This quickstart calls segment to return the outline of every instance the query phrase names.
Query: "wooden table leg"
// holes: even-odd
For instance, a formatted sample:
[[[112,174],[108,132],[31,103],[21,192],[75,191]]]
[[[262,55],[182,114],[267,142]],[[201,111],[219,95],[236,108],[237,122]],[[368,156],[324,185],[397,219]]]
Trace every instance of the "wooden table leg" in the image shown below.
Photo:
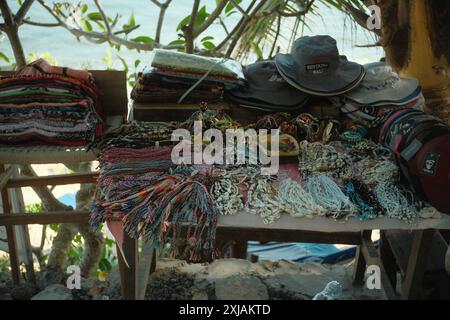
[[[431,229],[421,230],[414,231],[414,237],[412,242],[411,249],[406,272],[402,287],[402,299],[417,299],[422,298],[423,279],[426,267],[426,263],[429,251],[431,247],[432,238],[435,231]]]
[[[363,253],[362,252],[362,240],[364,235],[362,231],[361,234],[361,244],[357,246],[357,249],[355,257],[355,265],[353,275],[353,284],[358,285],[363,285],[364,281],[365,272],[366,268],[366,264]]]
[[[18,285],[20,282],[20,275],[19,262],[17,248],[17,242],[15,230],[14,226],[8,225],[10,226],[5,226],[6,231],[7,235],[8,247],[10,263],[12,275],[13,284]],[[1,190],[2,203],[3,207],[3,214],[7,215],[11,213],[11,204],[8,190],[5,188]],[[6,171],[4,164],[0,164],[0,174]]]
[[[242,259],[246,259],[247,257],[247,253],[248,243],[249,242],[240,240],[238,241],[234,241],[234,243],[232,245],[232,257],[235,258]]]
[[[399,269],[397,265],[395,257],[389,242],[386,237],[386,231],[380,230],[380,257],[386,271],[386,273],[393,288],[395,290],[397,286],[397,273]]]
[[[136,276],[136,271],[138,263],[138,253],[137,240],[129,237],[125,231],[124,233],[123,248],[123,253],[126,257],[123,257],[121,251],[119,255],[118,253],[121,283],[122,295],[125,300],[136,300],[136,285],[137,281]],[[125,263],[124,258],[128,264],[128,268]]]
[[[156,265],[156,252],[153,246],[148,242],[144,242],[142,247],[142,251],[140,256],[137,273],[137,300],[144,300],[148,282],[149,275],[154,272]]]

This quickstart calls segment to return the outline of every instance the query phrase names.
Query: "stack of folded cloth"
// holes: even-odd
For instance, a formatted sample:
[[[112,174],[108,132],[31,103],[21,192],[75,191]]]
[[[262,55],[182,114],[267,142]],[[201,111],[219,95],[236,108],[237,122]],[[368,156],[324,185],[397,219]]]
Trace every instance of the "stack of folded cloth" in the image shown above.
[[[341,111],[353,120],[369,124],[378,118],[389,112],[397,110],[410,108],[413,109],[422,110],[425,102],[419,82],[415,79],[399,77],[390,67],[383,62],[378,62],[365,65],[366,74],[362,82],[359,87],[345,94],[345,102],[341,107]]]
[[[291,86],[280,76],[273,61],[267,61],[263,62],[257,62],[246,67],[244,71],[246,82],[231,90],[226,90],[226,98],[231,101],[244,108],[273,112],[293,112],[302,108],[309,100],[307,95]]]
[[[155,50],[155,54],[151,66],[152,68],[150,72],[139,73],[135,86],[132,91],[131,96],[135,102],[146,103],[174,103],[181,102],[185,103],[216,102],[221,101],[224,88],[232,88],[237,85],[238,80],[243,78],[242,67],[238,62],[231,60],[212,58],[164,50]]]
[[[49,65],[46,61],[40,59],[23,68],[13,75],[0,79],[0,143],[5,144],[52,144],[72,146],[85,145],[103,133],[103,123],[100,115],[99,92],[89,72],[53,66]]]

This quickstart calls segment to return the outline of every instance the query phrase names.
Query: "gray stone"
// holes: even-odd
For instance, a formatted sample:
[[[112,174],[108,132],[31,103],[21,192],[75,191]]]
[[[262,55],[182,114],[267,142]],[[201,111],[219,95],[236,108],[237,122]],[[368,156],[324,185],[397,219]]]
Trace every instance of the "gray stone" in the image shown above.
[[[62,285],[58,284],[54,284],[47,287],[36,295],[31,298],[31,300],[73,300],[73,298],[71,290]]]
[[[220,278],[216,280],[215,285],[215,291],[216,299],[221,300],[267,300],[269,297],[267,289],[263,282],[259,278],[255,276],[244,276],[238,275],[225,278]]]
[[[21,284],[23,285],[16,286],[12,289],[10,294],[12,299],[15,300],[30,300],[36,292],[36,288],[35,288],[28,284]]]

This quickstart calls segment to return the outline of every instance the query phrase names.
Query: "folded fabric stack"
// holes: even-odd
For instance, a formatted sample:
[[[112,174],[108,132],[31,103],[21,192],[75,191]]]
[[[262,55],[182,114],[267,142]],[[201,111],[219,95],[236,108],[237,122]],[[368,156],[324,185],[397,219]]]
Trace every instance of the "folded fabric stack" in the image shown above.
[[[182,102],[187,103],[212,102],[216,102],[220,101],[225,87],[234,87],[239,79],[243,78],[242,68],[240,64],[236,61],[206,57],[164,50],[155,50],[155,54],[152,63],[152,70],[149,72],[139,73],[136,83],[131,94],[132,99],[136,102],[147,103],[173,103]]]
[[[45,61],[40,59],[23,68],[12,76],[0,78],[0,143],[6,144],[41,143],[73,146],[84,145],[101,135],[103,130],[103,124],[100,114],[99,92],[90,72],[52,66]]]
[[[415,109],[422,110],[425,102],[419,82],[415,79],[399,77],[390,67],[383,62],[378,62],[365,65],[366,74],[359,87],[345,94],[345,104],[342,105],[341,109],[347,116],[353,120],[369,124],[378,118],[389,112],[402,109]]]

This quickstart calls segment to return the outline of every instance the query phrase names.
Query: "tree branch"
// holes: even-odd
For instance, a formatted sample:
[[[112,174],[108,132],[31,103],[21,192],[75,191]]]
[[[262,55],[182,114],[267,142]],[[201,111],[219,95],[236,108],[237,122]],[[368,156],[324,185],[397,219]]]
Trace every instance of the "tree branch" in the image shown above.
[[[94,0],[94,2],[101,16],[106,28],[108,34],[111,34],[111,28],[109,22],[102,6],[99,0]]]
[[[150,51],[155,48],[176,49],[180,49],[184,47],[181,45],[162,45],[156,42],[148,43],[141,43],[130,41],[126,39],[119,37],[113,33],[90,31],[85,31],[81,29],[74,28],[69,25],[63,20],[62,20],[54,10],[48,6],[44,0],[38,0],[39,3],[52,15],[59,25],[59,26],[64,28],[78,38],[84,37],[88,41],[96,43],[101,43],[108,42],[113,45],[123,45],[129,48],[134,49],[145,51]]]
[[[217,5],[213,12],[209,15],[207,19],[197,28],[193,25],[193,36],[194,40],[196,38],[210,26],[216,19],[220,14],[228,2],[228,0],[221,0]]]
[[[280,9],[280,7],[277,7],[277,11],[279,14],[280,15],[284,17],[297,17],[302,16],[308,13],[315,1],[316,0],[310,0],[305,6],[302,10],[298,11],[290,12],[286,12]]]
[[[23,18],[22,23],[25,24],[42,27],[58,27],[62,25],[58,23],[49,23],[34,21],[28,19],[24,19]]]
[[[25,17],[25,16],[34,2],[34,0],[25,0],[17,12],[14,18],[17,25],[21,25],[23,20]]]
[[[379,36],[381,37],[381,30],[376,29],[372,30],[369,30],[367,26],[367,20],[369,17],[368,15],[349,4],[345,2],[344,1],[344,5],[347,11],[357,24],[364,28],[365,29],[373,32]]]
[[[189,24],[187,25],[182,26],[182,30],[185,38],[186,47],[185,45],[186,51],[188,53],[193,53],[194,47],[194,40],[193,33],[194,31],[196,18],[200,3],[200,0],[194,0],[194,1],[190,17]]]
[[[157,5],[160,9],[156,31],[155,37],[155,41],[159,43],[160,41],[162,28],[166,10],[170,4],[172,0],[167,0],[166,2],[162,3],[159,2],[155,0],[151,0],[153,3]]]
[[[25,57],[22,45],[20,39],[18,35],[18,26],[14,20],[13,16],[9,7],[5,0],[0,0],[0,10],[2,14],[4,20],[4,24],[2,26],[2,31],[5,32],[8,38],[13,52],[17,67],[20,68],[24,67],[26,64]]]

